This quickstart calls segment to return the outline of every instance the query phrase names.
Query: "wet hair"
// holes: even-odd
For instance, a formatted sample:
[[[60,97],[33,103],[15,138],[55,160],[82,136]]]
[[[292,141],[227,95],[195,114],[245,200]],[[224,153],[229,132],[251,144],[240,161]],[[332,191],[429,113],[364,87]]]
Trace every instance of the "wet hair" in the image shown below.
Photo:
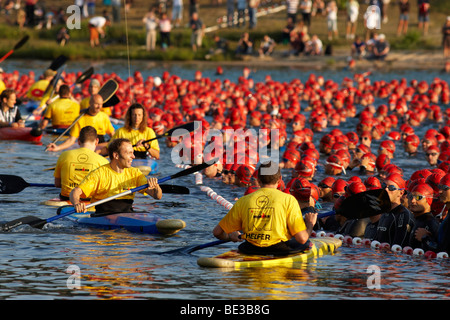
[[[274,184],[278,183],[278,182],[281,177],[281,173],[280,168],[278,164],[272,161],[267,161],[269,162],[262,163],[258,169],[258,179],[262,185]]]
[[[128,130],[129,130],[133,129],[132,124],[131,112],[137,109],[141,109],[143,112],[143,118],[141,123],[138,128],[140,132],[144,132],[146,129],[148,125],[148,115],[146,110],[143,105],[138,103],[133,103],[128,109],[125,116],[125,123],[124,127]]]
[[[119,139],[115,139],[109,144],[108,149],[108,154],[111,160],[113,159],[114,152],[115,153],[119,153],[119,150],[122,144],[125,143],[129,143],[131,144],[130,140],[123,138],[117,138]]]
[[[13,94],[15,94],[15,90],[13,89],[6,89],[1,93],[0,98],[0,102],[3,103],[3,99],[9,99],[9,97]]]
[[[59,95],[62,97],[66,97],[70,95],[70,87],[67,85],[64,84],[60,86],[59,91]]]
[[[98,137],[97,131],[94,127],[90,126],[84,126],[80,131],[79,138],[78,138],[80,143],[90,142],[94,142]]]

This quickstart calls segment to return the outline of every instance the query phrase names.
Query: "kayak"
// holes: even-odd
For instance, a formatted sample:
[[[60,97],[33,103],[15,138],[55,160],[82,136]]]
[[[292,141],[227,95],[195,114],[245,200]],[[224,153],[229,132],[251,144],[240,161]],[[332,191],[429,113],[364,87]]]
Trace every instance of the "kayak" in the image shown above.
[[[120,213],[102,216],[100,217],[91,217],[89,213],[77,214],[73,214],[68,216],[69,219],[76,222],[81,225],[89,227],[109,230],[116,229],[124,229],[131,232],[138,233],[154,234],[171,235],[176,233],[185,227],[186,225],[184,221],[179,219],[163,219],[157,215],[151,213],[141,212],[137,213]]]
[[[41,130],[29,127],[2,127],[0,130],[0,140],[14,140],[32,142],[40,142],[42,137],[42,132]]]
[[[325,254],[333,254],[342,244],[342,240],[332,237],[324,237],[320,238],[311,238],[310,240],[313,244],[311,248],[302,252],[286,256],[260,255],[248,255],[241,253],[237,250],[232,250],[216,256],[214,257],[202,257],[197,260],[198,265],[203,267],[220,268],[233,268],[238,269],[256,267],[267,267],[282,266],[291,267],[295,264],[304,263],[316,257],[319,257]]]
[[[158,169],[158,164],[157,160],[148,158],[146,159],[134,159],[132,163],[132,166],[140,169],[144,175],[153,174],[157,173]]]

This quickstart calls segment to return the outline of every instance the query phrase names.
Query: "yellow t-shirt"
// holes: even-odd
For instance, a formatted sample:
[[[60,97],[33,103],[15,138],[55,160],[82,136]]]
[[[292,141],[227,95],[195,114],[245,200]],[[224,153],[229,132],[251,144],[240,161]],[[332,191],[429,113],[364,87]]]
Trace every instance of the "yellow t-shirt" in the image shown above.
[[[86,114],[80,118],[80,119],[73,127],[70,132],[70,136],[78,138],[81,130],[83,128],[86,126],[90,126],[94,127],[97,131],[97,135],[104,135],[109,134],[107,135],[113,136],[115,130],[110,121],[109,117],[103,112],[99,112],[97,115],[93,116]]]
[[[59,156],[54,172],[54,177],[61,179],[61,195],[68,197],[72,189],[78,186],[85,176],[97,168],[101,166],[109,163],[106,158],[87,148],[77,148],[79,149],[65,151]]]
[[[85,109],[89,107],[90,101],[90,97],[85,97],[87,98],[82,99],[81,104],[80,102],[81,109]],[[113,115],[112,114],[111,106],[106,108],[102,108],[102,112],[106,113],[109,116]]]
[[[78,103],[72,99],[66,98],[59,98],[54,102],[49,105],[44,115],[45,118],[51,120],[53,127],[66,127],[70,126],[73,122],[79,115],[80,111],[80,107]]]
[[[50,82],[51,81],[43,79],[34,83],[30,88],[27,94],[27,97],[32,100],[39,101],[41,101],[46,90]]]
[[[147,184],[147,179],[139,169],[133,167],[124,169],[122,173],[118,173],[111,168],[109,163],[100,167],[88,174],[78,186],[83,192],[86,197],[91,198],[91,203],[107,198],[137,187]],[[118,198],[119,199],[134,199],[134,193]],[[140,193],[146,194],[144,190]]]
[[[6,88],[6,86],[4,82],[2,81],[4,80],[0,80],[0,95]]]
[[[152,139],[156,137],[156,135],[153,129],[148,126],[145,131],[141,133],[139,130],[131,129],[133,130],[128,130],[123,127],[116,130],[111,140],[112,141],[119,138],[124,138],[129,139],[133,146],[140,140],[147,140]],[[151,149],[160,150],[158,141],[156,139],[152,141],[151,140],[150,145]],[[143,147],[135,148],[135,150],[140,151],[146,151],[144,146]]]
[[[227,233],[240,230],[244,233],[242,237],[254,245],[261,247],[267,247],[290,239],[297,233],[306,229],[300,208],[297,201],[293,196],[273,188],[262,188],[254,192],[239,199],[228,213],[219,223],[220,227]]]

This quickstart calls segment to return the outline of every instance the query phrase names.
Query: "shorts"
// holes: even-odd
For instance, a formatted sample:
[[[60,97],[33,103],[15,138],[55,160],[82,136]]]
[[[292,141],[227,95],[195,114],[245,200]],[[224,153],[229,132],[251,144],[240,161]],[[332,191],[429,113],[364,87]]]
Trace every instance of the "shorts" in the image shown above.
[[[419,14],[418,17],[418,21],[421,22],[428,22],[429,20],[429,14],[422,15],[424,14]]]
[[[348,17],[347,21],[353,23],[355,23],[356,22],[358,18],[358,14],[354,14],[352,15],[348,15]]]
[[[99,38],[99,33],[96,27],[89,25],[90,39],[91,40],[98,40]]]
[[[409,14],[400,14],[399,20],[402,21],[408,21],[409,19]]]
[[[327,23],[328,31],[336,31],[337,29],[337,20],[333,20],[335,19],[331,20],[327,20]]]

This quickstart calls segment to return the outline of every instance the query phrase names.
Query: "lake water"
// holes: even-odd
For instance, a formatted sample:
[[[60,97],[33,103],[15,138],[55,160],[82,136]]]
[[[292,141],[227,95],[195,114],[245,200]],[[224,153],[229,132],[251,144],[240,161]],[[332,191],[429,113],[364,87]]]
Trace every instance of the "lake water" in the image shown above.
[[[280,268],[237,270],[208,269],[199,267],[196,262],[200,256],[212,256],[236,246],[230,243],[197,251],[189,255],[163,255],[159,253],[189,245],[201,244],[213,241],[212,229],[226,213],[226,209],[205,194],[192,176],[173,179],[172,184],[188,186],[192,193],[188,195],[166,195],[159,201],[136,195],[136,202],[139,206],[168,218],[184,219],[187,227],[171,237],[134,234],[122,230],[106,231],[83,228],[63,219],[57,220],[43,230],[23,226],[6,233],[0,233],[0,299],[25,300],[66,300],[131,299],[189,301],[222,300],[366,300],[409,299],[448,300],[450,296],[449,281],[449,260],[431,260],[367,248],[344,245],[333,255],[324,256],[293,268]],[[44,152],[44,146],[15,142],[0,141],[0,174],[11,174],[21,176],[29,183],[53,183],[52,171],[43,170],[54,165],[59,154]],[[58,195],[56,188],[43,188],[29,187],[20,193],[12,195],[0,195],[0,221],[4,222],[28,215],[46,218],[56,215],[56,208],[39,204]],[[132,71],[139,70],[145,75],[160,75],[166,70],[185,79],[193,79],[196,70],[202,70],[204,76],[226,78],[215,74],[215,67],[183,64],[159,65],[147,63],[134,63]],[[311,72],[289,68],[273,69],[253,69],[255,82],[262,81],[267,73],[276,81],[289,81],[298,76],[304,83]],[[413,171],[427,166],[423,152],[417,158],[409,159],[398,144],[395,161],[409,176]],[[217,180],[203,178],[203,183],[231,202],[243,194],[243,189],[228,186]],[[370,79],[417,79],[431,81],[435,76],[442,77],[439,73],[411,71],[399,74],[373,74]],[[158,177],[163,177],[179,171],[170,160],[170,150],[161,144],[162,150]],[[114,62],[94,65],[96,72],[115,72],[125,78],[128,74],[126,62]],[[352,74],[345,70],[321,72],[324,77],[337,81]],[[241,72],[241,67],[230,67],[225,70],[227,78],[236,81]],[[373,288],[370,281],[373,268],[380,270],[380,288]],[[8,66],[24,73],[31,65],[12,60]],[[67,71],[86,69],[90,65],[86,62],[68,64]],[[71,280],[72,270],[79,270],[81,278],[78,289]],[[36,61],[31,64],[35,70],[45,69],[49,62]],[[342,130],[354,130],[356,119],[348,119]],[[427,122],[419,131],[419,135],[435,125]],[[43,136],[44,145],[52,140],[54,136]],[[373,150],[378,148],[374,141]],[[321,133],[314,140],[319,141]]]

